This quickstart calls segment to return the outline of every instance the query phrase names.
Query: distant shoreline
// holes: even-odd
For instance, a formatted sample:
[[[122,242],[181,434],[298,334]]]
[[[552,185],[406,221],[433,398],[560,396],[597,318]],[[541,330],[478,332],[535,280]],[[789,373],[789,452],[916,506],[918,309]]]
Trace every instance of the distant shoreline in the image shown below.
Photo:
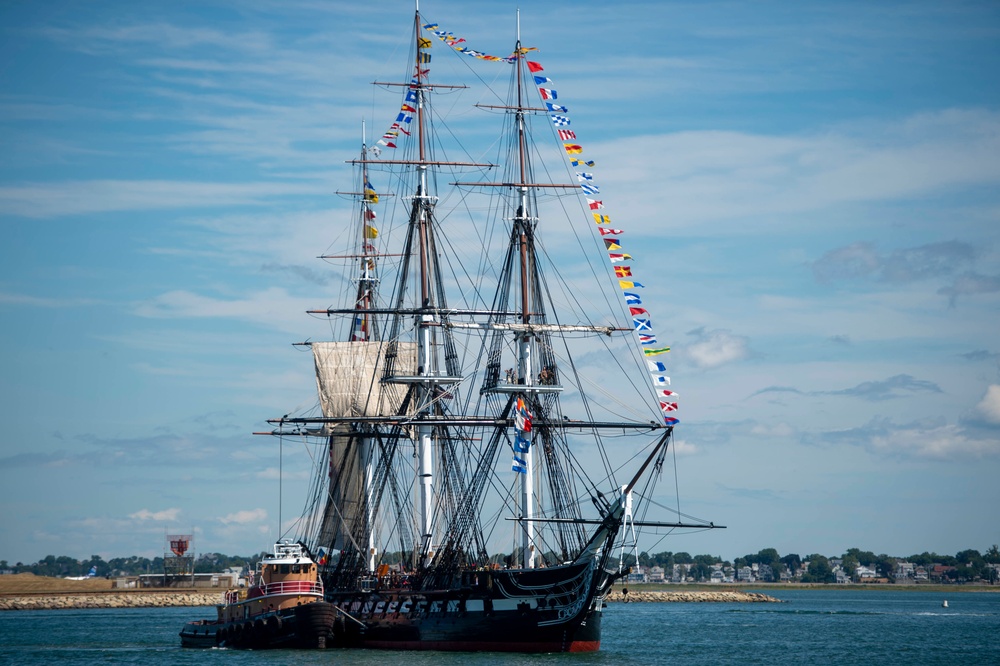
[[[709,591],[713,590],[724,591],[753,591],[767,594],[784,590],[801,590],[805,589],[859,591],[895,591],[918,592],[973,593],[981,592],[990,593],[1000,593],[1000,585],[948,584],[926,584],[908,585],[891,583],[887,584],[835,584],[813,583],[778,583],[757,582],[744,584],[682,583],[668,583],[664,584],[650,583],[628,584],[629,591],[675,591],[694,590]],[[621,587],[621,582],[615,585],[616,590]]]
[[[629,593],[625,596],[624,588],[610,590],[604,601],[609,603],[622,602],[685,603],[784,603],[780,599],[758,592],[735,590],[633,590],[629,587]]]
[[[106,608],[190,607],[200,607],[213,606],[221,602],[221,591],[207,592],[196,590],[150,591],[79,592],[8,594],[0,595],[0,611],[33,610],[48,610]]]
[[[221,593],[217,591],[207,592],[189,589],[188,590],[152,591],[144,590],[116,591],[7,594],[0,595],[0,611],[33,610],[50,610],[100,608],[187,607],[207,607],[217,605],[221,600]],[[669,591],[661,590],[629,592],[626,599],[621,590],[613,590],[607,595],[606,602],[703,603],[782,603],[779,599],[757,592],[725,590],[691,590]]]
[[[112,587],[113,581],[101,578],[75,580],[26,574],[0,576],[0,610],[33,610],[97,608],[161,607],[184,606],[213,606],[220,602],[223,590],[219,588],[182,588],[120,589]]]
[[[187,588],[121,589],[111,588],[112,581],[103,579],[73,580],[20,574],[0,577],[0,610],[41,610],[95,608],[166,607],[210,607],[220,603],[222,589]],[[799,583],[708,584],[704,583],[670,584],[643,583],[627,585],[629,602],[707,602],[740,603],[780,602],[773,594],[788,590],[821,590],[921,592],[944,594],[1000,593],[1000,586],[957,584],[948,585],[934,584],[909,585],[889,584],[854,584],[850,585]],[[606,601],[612,603],[624,602],[623,586],[620,582],[607,594]]]

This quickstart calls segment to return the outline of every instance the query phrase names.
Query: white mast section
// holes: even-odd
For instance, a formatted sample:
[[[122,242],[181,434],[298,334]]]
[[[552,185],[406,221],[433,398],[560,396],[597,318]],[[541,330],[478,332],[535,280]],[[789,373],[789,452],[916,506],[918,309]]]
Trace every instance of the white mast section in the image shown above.
[[[368,549],[367,566],[369,573],[374,573],[377,550],[375,543],[375,528],[374,495],[374,462],[370,437],[362,437],[360,441],[360,458],[364,467],[364,489],[366,506],[367,542]]]
[[[424,565],[428,564],[433,555],[433,425],[417,425],[417,449],[420,496],[419,521],[421,540],[421,552]],[[431,331],[435,323],[434,314],[420,314],[417,320],[417,338],[418,376],[430,378],[433,373],[433,365]],[[433,381],[425,381],[420,386],[419,412],[430,416],[430,408],[433,398]],[[425,207],[421,204],[419,209],[421,236],[421,249],[422,257],[426,256],[426,248],[424,244],[427,220]],[[426,192],[426,165],[420,165],[421,192]],[[426,272],[420,277],[426,285]]]
[[[521,497],[520,501],[522,516],[522,562],[524,568],[534,568],[534,522],[532,521],[534,504],[534,474],[533,455],[534,441],[526,451],[520,454],[525,463],[525,472],[521,475]],[[526,391],[532,393],[533,369],[531,350],[532,335],[526,332],[521,339],[519,347],[519,376],[524,377]]]
[[[622,486],[621,490],[624,501],[624,511],[622,524],[623,536],[619,561],[619,573],[623,570],[626,541],[625,535],[630,531],[632,540],[632,550],[635,557],[636,564],[638,567],[637,538],[636,539],[633,511],[633,498],[632,493],[627,486]]]
[[[426,567],[433,558],[433,507],[434,493],[433,436],[434,430],[432,425],[418,425],[416,447],[419,488],[418,526],[420,531],[420,563]],[[420,284],[420,307],[431,307],[430,272],[428,238],[429,212],[431,198],[428,189],[428,184],[424,137],[424,90],[419,84],[416,89],[417,97],[417,130],[419,145],[419,188],[416,201],[418,213]],[[435,314],[425,313],[417,316],[417,376],[428,378],[419,385],[418,413],[430,416],[435,384],[432,378],[435,373],[431,332],[436,325]],[[419,55],[420,31],[421,23],[418,9],[415,19],[415,29],[417,48],[416,78],[421,84],[425,75],[420,68]]]
[[[520,177],[518,217],[516,223],[521,226],[520,252],[522,315],[522,324],[528,325],[531,310],[530,301],[528,242],[526,230],[531,221],[528,205],[527,175],[525,165],[526,156],[521,71],[522,56],[520,34],[520,14],[517,10],[517,67],[516,71],[518,100],[516,116],[518,126]],[[534,523],[532,519],[534,511],[534,482],[533,445],[529,445],[527,451],[521,454],[525,470],[520,476],[520,505],[522,521],[521,548],[521,563],[524,568],[530,569],[535,567]],[[518,355],[518,373],[523,379],[526,391],[533,394],[531,387],[533,383],[532,332],[527,329],[519,336]]]

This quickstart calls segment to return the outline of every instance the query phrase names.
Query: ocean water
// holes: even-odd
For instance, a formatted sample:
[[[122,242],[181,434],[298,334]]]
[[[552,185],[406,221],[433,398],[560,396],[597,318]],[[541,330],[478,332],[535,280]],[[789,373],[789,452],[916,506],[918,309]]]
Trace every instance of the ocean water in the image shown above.
[[[178,632],[185,621],[210,616],[213,609],[197,608],[20,611],[0,613],[0,664],[172,664],[246,665],[267,664],[381,666],[404,663],[410,666],[557,664],[563,666],[645,664],[721,665],[726,664],[876,664],[916,666],[935,664],[1000,665],[1000,593],[938,593],[881,591],[765,590],[786,604],[652,603],[612,604],[605,609],[601,652],[585,654],[523,655],[484,653],[387,652],[355,650],[246,652],[242,651],[180,649]]]

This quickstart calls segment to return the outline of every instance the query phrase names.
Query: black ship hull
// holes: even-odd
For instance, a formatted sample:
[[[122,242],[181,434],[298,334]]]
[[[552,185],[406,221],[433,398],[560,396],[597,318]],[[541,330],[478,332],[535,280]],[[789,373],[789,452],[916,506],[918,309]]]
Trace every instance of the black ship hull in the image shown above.
[[[332,646],[411,650],[542,652],[575,652],[596,651],[600,647],[602,602],[597,592],[610,583],[607,575],[594,575],[594,565],[573,564],[545,569],[521,570],[486,570],[465,572],[447,589],[416,591],[394,584],[368,592],[327,593],[327,599],[339,612],[334,624]]]
[[[537,653],[597,651],[600,647],[601,627],[601,611],[595,607],[587,610],[578,621],[548,626],[540,625],[538,614],[535,610],[493,612],[489,614],[482,611],[447,613],[425,617],[369,617],[364,629],[350,621],[335,622],[332,646],[364,648],[410,650],[483,651]]]

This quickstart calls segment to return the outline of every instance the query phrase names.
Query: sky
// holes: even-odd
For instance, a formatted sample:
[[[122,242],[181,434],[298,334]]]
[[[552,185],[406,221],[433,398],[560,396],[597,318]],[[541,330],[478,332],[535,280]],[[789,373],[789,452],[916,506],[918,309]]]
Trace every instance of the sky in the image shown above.
[[[986,548],[1000,541],[1000,90],[1000,7],[990,2],[577,2],[541,2],[521,12],[521,33],[573,106],[574,124],[600,165],[605,197],[642,247],[635,262],[651,279],[646,296],[657,305],[660,339],[670,342],[673,385],[683,398],[676,447],[681,510],[728,528],[639,544],[643,550],[717,554],[728,560],[769,547],[784,553],[839,555],[852,546],[892,555]],[[6,2],[0,5],[0,383],[0,560],[32,562],[47,555],[162,555],[167,533],[194,533],[196,552],[251,553],[263,550],[301,506],[311,461],[301,449],[281,452],[272,438],[252,436],[271,419],[315,402],[311,357],[289,343],[329,336],[328,327],[303,311],[327,306],[338,283],[318,256],[337,245],[352,203],[334,193],[349,182],[362,119],[378,132],[397,111],[398,98],[369,83],[400,76],[412,25],[411,2],[379,1],[377,13],[354,2]],[[420,12],[483,51],[505,55],[513,45],[515,2],[425,1]],[[473,69],[489,79],[496,65],[476,61]]]

